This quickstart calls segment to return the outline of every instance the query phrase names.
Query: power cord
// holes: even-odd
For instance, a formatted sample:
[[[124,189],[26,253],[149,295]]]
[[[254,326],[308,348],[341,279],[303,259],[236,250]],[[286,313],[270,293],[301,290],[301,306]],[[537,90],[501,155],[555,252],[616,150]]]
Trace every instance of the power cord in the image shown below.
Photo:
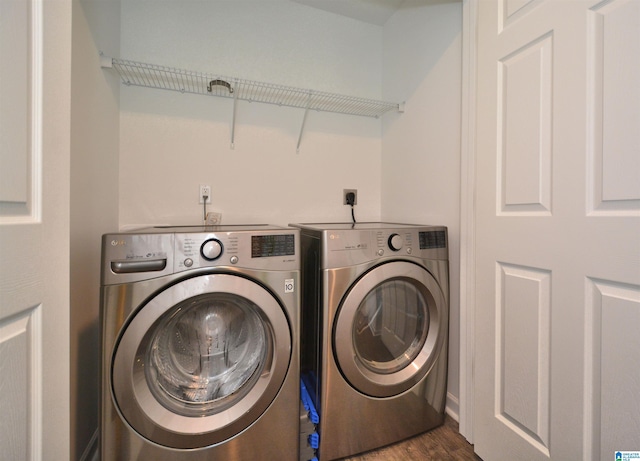
[[[207,195],[204,195],[202,196],[203,200],[203,222],[206,223],[206,219],[207,215],[206,207],[207,201],[209,197]]]
[[[354,210],[355,198],[355,194],[352,192],[348,192],[346,195],[346,199],[347,205],[351,205],[351,209],[352,221],[354,225],[356,222]]]

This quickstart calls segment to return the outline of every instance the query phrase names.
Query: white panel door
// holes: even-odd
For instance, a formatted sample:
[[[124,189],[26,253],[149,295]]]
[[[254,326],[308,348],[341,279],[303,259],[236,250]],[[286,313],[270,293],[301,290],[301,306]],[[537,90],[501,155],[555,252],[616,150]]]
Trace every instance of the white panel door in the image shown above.
[[[69,460],[69,179],[71,0],[0,0],[0,332],[0,460]]]
[[[640,0],[482,0],[478,2],[477,96],[476,309],[475,328],[474,449],[485,460],[613,460],[615,450],[640,450],[640,222]]]

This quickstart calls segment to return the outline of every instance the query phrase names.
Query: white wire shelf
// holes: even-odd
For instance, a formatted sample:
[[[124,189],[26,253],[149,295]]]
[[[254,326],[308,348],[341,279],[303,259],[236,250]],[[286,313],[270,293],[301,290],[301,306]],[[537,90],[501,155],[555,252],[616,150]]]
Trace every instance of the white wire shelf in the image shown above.
[[[231,142],[233,148],[236,106],[235,101],[242,100],[305,109],[302,125],[298,142],[299,147],[308,111],[312,110],[378,118],[389,111],[403,112],[403,104],[363,98],[261,82],[175,68],[115,58],[102,57],[102,67],[112,68],[117,71],[123,84],[137,86],[234,99],[234,106]]]

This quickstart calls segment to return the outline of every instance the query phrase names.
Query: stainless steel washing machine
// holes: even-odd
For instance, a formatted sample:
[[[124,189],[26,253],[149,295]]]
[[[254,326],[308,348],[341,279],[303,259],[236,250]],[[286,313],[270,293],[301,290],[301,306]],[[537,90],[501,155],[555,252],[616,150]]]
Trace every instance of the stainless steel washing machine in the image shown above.
[[[293,224],[301,230],[302,274],[303,286],[301,342],[301,373],[319,413],[319,459],[323,461],[341,458],[390,444],[429,430],[443,424],[446,399],[449,299],[447,227],[383,223],[333,224]]]
[[[299,451],[299,231],[295,229],[258,225],[144,229],[138,232],[103,235],[102,260],[101,314],[103,354],[102,358],[101,451],[103,461],[148,460],[192,461],[217,459],[227,461],[264,459],[297,460]]]

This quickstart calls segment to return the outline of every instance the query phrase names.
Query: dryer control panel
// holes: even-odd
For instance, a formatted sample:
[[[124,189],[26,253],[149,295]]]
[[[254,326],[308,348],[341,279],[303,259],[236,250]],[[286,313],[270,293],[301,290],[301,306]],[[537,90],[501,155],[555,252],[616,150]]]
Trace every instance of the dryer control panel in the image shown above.
[[[346,267],[378,260],[385,258],[414,258],[441,260],[448,260],[447,237],[447,230],[445,226],[431,226],[385,223],[358,223],[354,224],[340,223],[328,224],[303,224],[299,225],[303,232],[308,235],[314,235],[323,241],[322,268],[333,268]]]

